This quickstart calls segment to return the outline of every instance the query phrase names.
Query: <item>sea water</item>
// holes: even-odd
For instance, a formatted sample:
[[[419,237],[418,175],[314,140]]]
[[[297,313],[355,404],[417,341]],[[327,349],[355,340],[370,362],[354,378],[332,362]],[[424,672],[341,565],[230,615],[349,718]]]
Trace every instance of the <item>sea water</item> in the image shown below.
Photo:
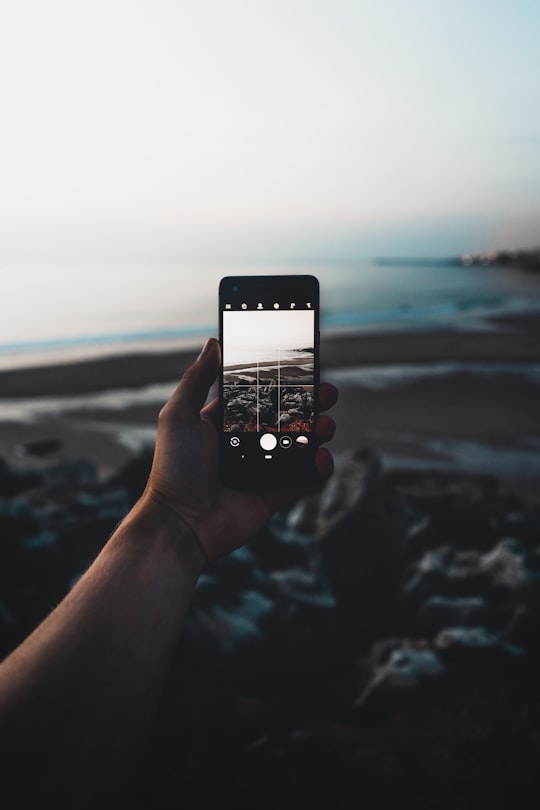
[[[540,277],[517,269],[477,266],[470,267],[439,261],[385,265],[369,258],[352,262],[328,264],[232,265],[187,264],[144,266],[25,266],[0,268],[2,292],[0,299],[0,368],[60,361],[137,350],[199,345],[207,335],[217,334],[217,291],[220,278],[226,275],[314,274],[321,283],[321,327],[325,332],[404,329],[485,328],[486,316],[540,308]]]

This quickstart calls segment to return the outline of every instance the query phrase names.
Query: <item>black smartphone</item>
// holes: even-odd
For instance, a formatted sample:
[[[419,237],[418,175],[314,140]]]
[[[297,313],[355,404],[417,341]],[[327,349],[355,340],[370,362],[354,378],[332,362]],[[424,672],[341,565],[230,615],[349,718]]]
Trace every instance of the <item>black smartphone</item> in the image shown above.
[[[223,278],[220,283],[219,296],[222,367],[220,376],[221,466],[222,479],[233,486],[246,487],[264,485],[303,486],[317,482],[315,423],[318,413],[319,371],[319,282],[311,275],[284,276],[237,276]]]

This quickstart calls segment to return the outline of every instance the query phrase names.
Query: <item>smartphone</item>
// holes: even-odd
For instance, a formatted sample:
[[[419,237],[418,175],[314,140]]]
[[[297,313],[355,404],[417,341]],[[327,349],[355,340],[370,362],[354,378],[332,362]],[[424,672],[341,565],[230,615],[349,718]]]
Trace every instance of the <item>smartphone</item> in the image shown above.
[[[221,476],[226,483],[243,488],[262,485],[301,486],[314,484],[318,479],[315,463],[316,444],[315,425],[318,413],[319,372],[319,282],[311,275],[284,276],[238,276],[222,278],[219,289],[220,337],[222,352],[222,367],[220,376]]]

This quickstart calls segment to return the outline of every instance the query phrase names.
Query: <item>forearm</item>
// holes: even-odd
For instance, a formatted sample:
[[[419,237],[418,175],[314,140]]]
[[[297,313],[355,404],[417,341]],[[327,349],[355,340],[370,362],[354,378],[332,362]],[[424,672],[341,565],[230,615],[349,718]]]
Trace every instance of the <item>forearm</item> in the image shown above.
[[[92,788],[92,801],[103,803],[105,794],[119,801],[114,785],[121,791],[135,765],[177,642],[203,560],[191,534],[173,517],[146,501],[136,506],[71,593],[20,647],[0,666],[0,745],[5,756],[24,763],[26,771],[31,762],[47,774],[46,761],[55,762],[51,770],[60,784],[49,786],[55,793],[66,780]]]

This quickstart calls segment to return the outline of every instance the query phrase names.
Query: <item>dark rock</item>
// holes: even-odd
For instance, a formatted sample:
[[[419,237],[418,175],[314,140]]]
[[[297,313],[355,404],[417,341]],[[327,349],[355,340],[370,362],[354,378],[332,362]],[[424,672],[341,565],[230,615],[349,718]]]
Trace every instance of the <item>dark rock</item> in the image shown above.
[[[491,781],[512,762],[509,796],[514,800],[538,760],[538,674],[540,670],[540,511],[536,503],[502,491],[494,479],[414,471],[387,473],[375,455],[366,450],[337,458],[336,474],[320,493],[309,495],[271,521],[248,546],[209,566],[200,578],[173,665],[160,728],[153,742],[155,772],[149,788],[147,808],[171,807],[181,794],[193,807],[213,806],[227,794],[237,807],[282,807],[285,795],[292,806],[335,807],[350,805],[336,801],[336,784],[344,784],[369,802],[389,777],[397,780],[388,806],[371,800],[373,806],[439,807],[454,778],[460,787],[446,804],[462,806],[462,781],[481,768],[492,806],[503,806]],[[104,482],[85,464],[46,466],[19,500],[14,498],[25,477],[0,461],[0,482],[7,482],[0,508],[0,654],[6,653],[25,637],[73,585],[144,488],[152,459],[149,449]],[[310,405],[295,393],[289,408],[306,416]],[[264,406],[270,414],[278,391],[269,384]],[[425,761],[431,762],[431,793],[426,797]],[[528,677],[532,684],[522,705],[522,685]],[[521,722],[527,733],[512,737]],[[481,719],[477,709],[486,701]]]
[[[436,651],[444,662],[453,666],[482,668],[487,671],[491,670],[493,666],[514,668],[524,663],[525,657],[523,649],[502,640],[498,634],[488,632],[485,628],[481,627],[457,628],[448,628],[440,632],[436,638],[434,644]]]
[[[28,470],[14,470],[4,459],[0,457],[0,497],[10,498],[32,489],[36,488],[42,485],[44,478],[42,471]]]
[[[312,537],[317,533],[320,510],[320,500],[318,495],[313,495],[304,497],[297,502],[287,514],[286,519],[286,525],[290,532],[291,538],[299,534]]]
[[[320,494],[301,499],[289,512],[287,518],[287,526],[294,531],[314,536],[319,540],[323,540],[326,533],[330,531],[359,506],[380,475],[380,465],[374,455],[366,451],[351,455],[342,455],[335,458],[335,473],[327,483]]]
[[[497,538],[496,520],[502,512],[497,479],[491,476],[475,476],[461,477],[454,474],[436,471],[394,471],[387,476],[386,485],[406,500],[410,507],[422,516],[408,536],[406,554],[415,556],[435,547],[449,545],[453,547],[488,549]]]
[[[493,549],[483,555],[480,561],[480,566],[487,576],[492,589],[502,589],[516,593],[528,587],[529,575],[526,564],[526,554],[519,542],[513,539],[505,538],[495,545]]]
[[[289,543],[280,534],[268,536],[253,553],[245,547],[214,564],[201,578],[193,600],[193,612],[188,622],[186,639],[203,669],[218,667],[228,679],[235,672],[241,672],[242,681],[263,690],[282,681],[304,685],[307,673],[314,687],[323,672],[336,663],[337,642],[335,601],[317,564],[317,557],[309,558],[306,538],[298,538],[296,543]],[[293,555],[297,562],[297,567],[283,566],[285,560],[290,563]]]
[[[383,647],[376,645],[371,655],[364,664],[364,669],[367,667],[371,677],[354,704],[355,709],[364,709],[368,703],[386,701],[390,695],[394,698],[418,691],[441,680],[445,673],[445,668],[436,653],[425,642],[415,642],[408,640],[398,641],[394,640],[389,642]],[[381,653],[385,655],[381,662]]]
[[[369,454],[362,454],[357,457],[349,455],[336,458],[336,471],[319,496],[308,496],[297,503],[287,515],[282,535],[290,540],[302,535],[319,541],[306,549],[314,557],[322,553],[320,565],[335,597],[340,618],[342,639],[354,646],[366,643],[376,637],[381,625],[374,617],[384,622],[392,610],[393,598],[391,592],[395,570],[395,532],[391,524],[394,517],[387,519],[376,497],[366,501],[366,493],[373,489],[371,478],[378,475],[379,470]],[[372,602],[376,593],[376,605]]]
[[[18,455],[25,456],[32,456],[38,458],[46,458],[59,452],[62,448],[62,441],[56,438],[50,438],[25,442],[17,446],[16,451]]]
[[[290,527],[288,517],[283,521],[278,515],[270,524],[250,545],[258,567],[265,571],[280,570],[301,566],[309,567],[313,564],[320,564],[320,549],[307,531],[301,532]]]
[[[103,491],[100,487],[91,487],[87,486],[82,489],[74,487],[71,492],[67,492],[55,500],[61,508],[59,514],[62,520],[71,520],[81,518],[98,517],[105,518],[110,517],[118,522],[128,513],[130,506],[129,498],[126,491],[122,489],[108,490]]]
[[[344,641],[353,649],[359,651],[365,649],[376,639],[389,633],[395,613],[399,560],[400,533],[398,524],[381,509],[378,501],[368,501],[337,521],[325,532],[323,544],[323,556],[325,572],[336,599]]]
[[[48,467],[45,471],[45,485],[50,488],[60,491],[63,489],[70,489],[77,485],[85,485],[98,483],[98,472],[97,467],[93,462],[83,459],[76,459],[74,460],[67,460],[55,465]]]
[[[11,549],[13,544],[20,540],[34,536],[40,533],[42,526],[42,522],[39,517],[27,501],[21,500],[0,504],[0,536],[2,540],[0,547],[0,553],[8,548]]]
[[[194,603],[180,648],[189,650],[189,656],[195,656],[195,665],[202,667],[205,672],[220,672],[220,678],[230,681],[237,679],[243,683],[249,683],[258,677],[271,678],[275,671],[275,657],[263,629],[263,622],[276,611],[276,602],[257,591],[246,591],[239,594],[235,605],[230,604],[225,606],[217,602],[205,609],[200,608]]]
[[[252,588],[256,580],[255,561],[251,550],[247,547],[241,547],[230,554],[222,558],[214,563],[211,568],[211,572],[215,579],[219,579],[223,587],[235,589],[239,591],[244,590],[248,590]]]
[[[139,499],[143,492],[147,483],[151,468],[153,459],[153,448],[147,448],[139,453],[136,457],[127,462],[114,474],[106,481],[106,486],[113,489],[121,489],[126,491],[130,505],[132,505]]]
[[[516,605],[513,610],[508,622],[501,632],[503,640],[524,649],[531,661],[536,667],[540,667],[540,646],[538,642],[540,635],[540,587],[538,582],[535,578],[534,586],[528,594],[526,599]]]
[[[402,604],[405,610],[412,611],[417,615],[420,606],[433,596],[437,595],[452,598],[468,599],[482,597],[490,606],[511,607],[517,600],[526,598],[538,575],[527,567],[527,553],[516,540],[504,539],[484,554],[476,550],[459,551],[446,547],[427,552],[405,572],[402,583]],[[501,617],[505,615],[503,609]]]
[[[39,534],[29,538],[24,539],[22,542],[23,548],[28,549],[36,549],[41,548],[41,549],[53,546],[56,542],[56,535],[48,531],[44,531]]]
[[[452,598],[441,596],[431,596],[421,605],[416,613],[411,617],[410,626],[413,634],[431,638],[442,628],[461,626],[476,626],[490,622],[490,611],[483,597],[456,597]]]

